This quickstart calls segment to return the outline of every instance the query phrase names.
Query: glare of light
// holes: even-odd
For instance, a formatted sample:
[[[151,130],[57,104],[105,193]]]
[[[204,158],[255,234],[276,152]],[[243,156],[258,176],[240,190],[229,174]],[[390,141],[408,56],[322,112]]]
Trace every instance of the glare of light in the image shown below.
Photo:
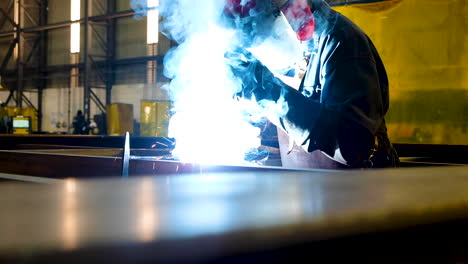
[[[63,245],[65,249],[73,249],[77,247],[78,241],[78,226],[77,207],[76,190],[77,188],[75,179],[66,179],[64,184],[65,189],[63,203],[63,214],[64,218],[62,222]]]
[[[73,53],[79,53],[80,51],[80,24],[81,23],[77,22],[71,24],[70,47],[70,52]],[[79,21],[80,19],[80,13],[81,1],[79,0],[71,0],[71,21]]]
[[[152,178],[142,178],[139,193],[137,200],[138,204],[137,227],[137,236],[140,241],[145,242],[153,240],[156,237],[158,229],[157,204],[154,195],[155,191],[154,184]]]
[[[176,146],[172,154],[184,162],[191,162],[213,164],[239,164],[244,163],[245,152],[260,145],[260,129],[249,124],[246,119],[245,112],[233,97],[234,92],[238,90],[240,80],[233,77],[226,63],[224,56],[232,33],[214,26],[204,32],[195,35],[182,45],[180,45],[169,62],[165,65],[166,69],[175,70],[177,74],[170,84],[170,91],[173,100],[174,114],[170,119],[169,128],[169,137],[175,138],[177,142]]]
[[[67,192],[72,193],[74,193],[76,190],[76,183],[75,179],[66,179],[65,184]]]
[[[154,44],[158,43],[159,39],[158,40],[159,24],[159,10],[158,8],[159,4],[159,0],[148,0],[147,5],[148,8],[152,8],[148,11],[147,18],[147,44]]]
[[[151,107],[147,106],[145,106],[144,109],[145,114],[148,115],[151,113]]]

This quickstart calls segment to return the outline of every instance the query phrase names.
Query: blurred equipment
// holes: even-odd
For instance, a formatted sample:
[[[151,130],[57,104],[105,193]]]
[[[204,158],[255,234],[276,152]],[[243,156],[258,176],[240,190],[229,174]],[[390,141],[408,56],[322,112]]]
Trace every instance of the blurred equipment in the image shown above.
[[[22,113],[22,111],[20,107],[14,107],[9,106],[5,107],[6,109],[7,115],[11,117],[11,116],[15,116],[23,114]]]
[[[8,131],[8,116],[6,107],[1,106],[0,109],[0,134],[6,134]]]
[[[103,114],[94,115],[93,120],[96,126],[92,128],[92,134],[95,135],[107,135],[107,131],[106,114],[102,113]]]
[[[30,117],[31,121],[31,132],[37,132],[38,130],[38,114],[36,109],[32,107],[28,107],[26,108],[22,108],[21,115],[25,116],[26,117]]]
[[[12,117],[12,133],[15,134],[30,134],[31,132],[31,117],[27,116],[16,116]]]
[[[170,116],[170,101],[141,101],[141,136],[162,137],[168,137],[168,127]]]
[[[113,136],[120,136],[125,134],[125,132],[134,133],[133,116],[133,104],[114,103],[116,104],[110,104],[106,106],[107,118],[107,123],[108,135]]]

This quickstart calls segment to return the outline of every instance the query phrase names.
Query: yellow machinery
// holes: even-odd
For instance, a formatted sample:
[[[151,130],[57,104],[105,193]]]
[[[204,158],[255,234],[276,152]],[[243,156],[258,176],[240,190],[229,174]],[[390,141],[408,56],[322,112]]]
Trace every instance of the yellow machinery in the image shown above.
[[[12,119],[12,130],[13,134],[30,134],[31,132],[31,117],[27,116],[13,116]]]
[[[133,119],[133,105],[131,104],[116,103],[114,104],[106,105],[107,119],[108,135],[113,136],[119,136],[123,135],[127,132],[132,133],[134,132]]]
[[[27,107],[29,108],[22,108],[21,115],[26,117],[30,117],[31,119],[31,131],[33,132],[37,132],[38,130],[38,116],[37,111],[36,109],[32,107]]]
[[[170,109],[170,101],[141,101],[141,136],[164,137],[168,137],[168,126],[170,115],[169,113]]]
[[[0,108],[0,133],[26,134],[30,134],[32,132],[38,132],[38,123],[37,110],[31,107],[29,108],[23,108],[7,106]],[[27,119],[28,118],[29,128],[27,132],[24,125]],[[21,125],[15,130],[14,123],[13,125],[14,120],[17,120],[16,123]]]

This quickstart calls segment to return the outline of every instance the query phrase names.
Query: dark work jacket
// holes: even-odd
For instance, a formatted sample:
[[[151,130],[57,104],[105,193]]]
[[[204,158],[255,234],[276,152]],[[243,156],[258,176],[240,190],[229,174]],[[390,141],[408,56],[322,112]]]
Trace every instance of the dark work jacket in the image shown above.
[[[386,140],[391,145],[386,134],[384,118],[389,106],[388,78],[383,64],[373,44],[366,34],[357,26],[344,16],[332,10],[324,2],[315,5],[314,17],[318,26],[309,46],[311,47],[311,55],[306,74],[301,85],[299,92],[292,89],[283,89],[282,94],[289,107],[288,113],[279,120],[282,127],[295,142],[308,152],[318,149],[332,157],[340,146],[338,139],[340,126],[344,121],[371,135],[372,144],[377,133],[383,133]]]

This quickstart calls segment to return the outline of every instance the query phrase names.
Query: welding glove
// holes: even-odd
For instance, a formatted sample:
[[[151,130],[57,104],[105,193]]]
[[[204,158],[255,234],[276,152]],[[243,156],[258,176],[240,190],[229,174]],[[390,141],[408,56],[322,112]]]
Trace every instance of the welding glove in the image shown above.
[[[307,150],[311,140],[310,133],[316,128],[318,123],[322,122],[321,126],[323,126],[325,132],[327,127],[325,124],[332,119],[327,110],[323,108],[320,104],[306,97],[300,92],[290,87],[274,76],[274,74],[248,51],[240,49],[224,54],[226,58],[234,76],[240,80],[242,88],[237,96],[248,99],[255,97],[257,102],[264,100],[274,102],[274,112],[267,117],[272,123],[281,128],[299,145]],[[273,104],[260,104],[270,106]],[[320,116],[323,120],[319,121]]]
[[[226,53],[225,57],[230,68],[235,78],[239,80],[241,84],[241,90],[235,95],[243,98],[250,99],[254,97],[256,101],[266,100],[273,101],[277,101],[280,96],[282,88],[286,85],[276,78],[272,72],[258,60],[248,51],[244,49],[238,49],[234,51]]]

